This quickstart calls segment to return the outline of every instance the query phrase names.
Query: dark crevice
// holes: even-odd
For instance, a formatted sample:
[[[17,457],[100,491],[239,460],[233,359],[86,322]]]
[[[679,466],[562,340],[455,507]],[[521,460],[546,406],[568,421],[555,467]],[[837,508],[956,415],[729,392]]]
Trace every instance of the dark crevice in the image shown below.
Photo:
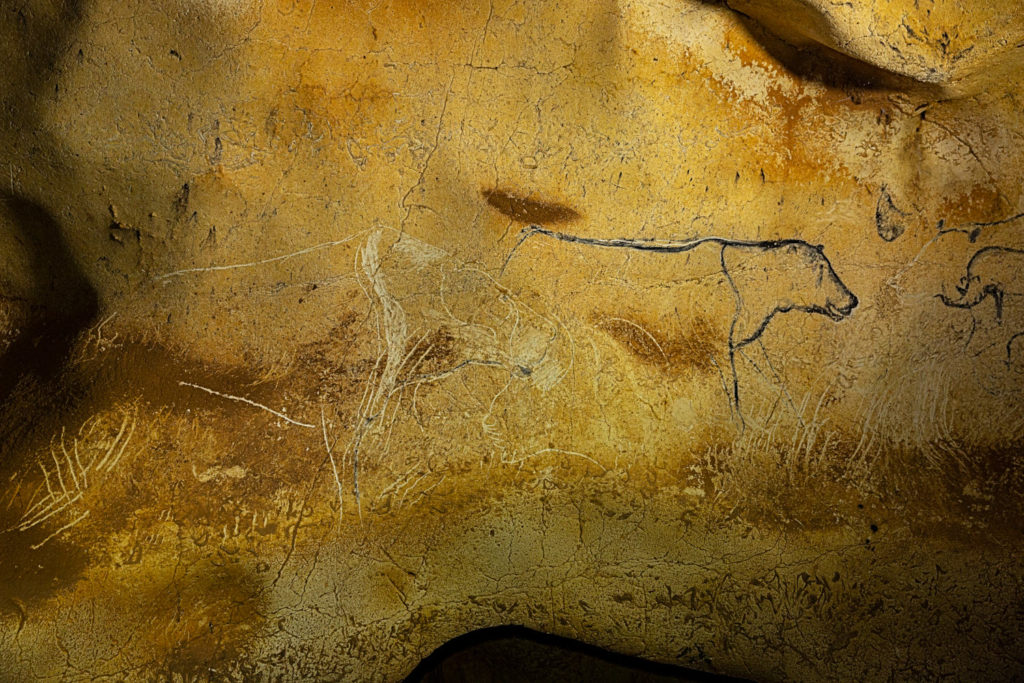
[[[613,652],[569,638],[542,633],[522,626],[511,625],[476,630],[450,640],[424,659],[406,679],[406,683],[515,683],[520,681],[534,683],[570,683],[600,681],[612,683],[742,683],[747,680],[652,661]]]

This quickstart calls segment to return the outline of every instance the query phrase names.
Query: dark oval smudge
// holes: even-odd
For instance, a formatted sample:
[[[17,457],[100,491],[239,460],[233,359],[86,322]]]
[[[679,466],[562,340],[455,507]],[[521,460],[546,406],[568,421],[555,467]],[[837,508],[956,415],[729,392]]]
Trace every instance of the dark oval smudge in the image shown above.
[[[552,203],[528,199],[507,191],[494,188],[481,190],[483,197],[488,204],[502,214],[518,222],[548,225],[569,222],[579,219],[581,215],[569,206],[557,203]]]

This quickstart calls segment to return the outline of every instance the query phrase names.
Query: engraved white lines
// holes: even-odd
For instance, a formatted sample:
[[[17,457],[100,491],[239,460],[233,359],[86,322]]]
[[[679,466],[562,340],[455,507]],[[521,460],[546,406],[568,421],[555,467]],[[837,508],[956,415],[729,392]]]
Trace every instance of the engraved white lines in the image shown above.
[[[297,426],[310,429],[316,429],[315,425],[295,420],[284,413],[273,409],[265,405],[244,397],[238,396],[217,391],[191,382],[179,381],[178,385],[199,390],[218,397],[237,402],[243,403],[267,412],[275,416],[284,421]]]
[[[106,436],[93,440],[93,436],[99,425],[100,419],[94,416],[83,425],[77,436],[71,438],[70,448],[67,443],[66,432],[63,428],[58,443],[51,443],[48,451],[49,459],[43,458],[37,463],[44,478],[30,499],[26,510],[11,530],[27,531],[65,513],[73,514],[74,518],[30,548],[37,549],[59,534],[70,529],[88,516],[89,510],[74,515],[85,493],[114,471],[123,458],[135,432],[138,418],[136,408],[128,408],[123,411],[122,420],[115,433],[112,428]]]
[[[365,230],[353,234],[341,239],[325,242],[292,252],[255,261],[240,263],[188,268],[162,274],[153,277],[153,281],[161,281],[185,275],[203,273],[225,271],[257,267],[294,258],[312,253],[317,251],[342,245],[366,234],[369,231]]]
[[[339,510],[339,522],[343,522],[343,489],[336,461],[334,457],[328,436],[327,423],[322,402],[320,408],[322,434],[324,446],[331,464],[335,481],[337,487]]]

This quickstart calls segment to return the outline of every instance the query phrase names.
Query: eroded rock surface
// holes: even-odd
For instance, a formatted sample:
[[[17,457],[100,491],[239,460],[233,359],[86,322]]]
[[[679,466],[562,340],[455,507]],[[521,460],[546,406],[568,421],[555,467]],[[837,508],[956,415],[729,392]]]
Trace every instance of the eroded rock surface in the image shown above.
[[[1024,489],[1024,117],[1021,99],[1024,16],[1015,2],[615,1],[27,1],[0,9],[3,94],[0,236],[0,671],[7,680],[116,678],[398,680],[444,641],[473,629],[513,623],[646,658],[761,680],[1014,679],[1024,677],[1020,516]]]

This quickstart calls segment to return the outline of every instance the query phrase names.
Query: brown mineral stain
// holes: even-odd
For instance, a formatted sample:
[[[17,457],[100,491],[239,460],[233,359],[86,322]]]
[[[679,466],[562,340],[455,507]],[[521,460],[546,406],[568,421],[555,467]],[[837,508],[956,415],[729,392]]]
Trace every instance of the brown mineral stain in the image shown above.
[[[725,342],[717,328],[708,318],[699,315],[694,317],[689,328],[677,334],[665,335],[651,325],[623,317],[604,317],[596,319],[594,324],[618,342],[636,358],[671,375],[680,375],[693,371],[704,373],[714,372],[716,367],[714,357],[722,352]]]
[[[661,62],[638,65],[638,69],[660,89],[668,87],[691,89],[693,80],[705,85],[704,94],[709,100],[704,106],[725,111],[730,119],[734,119],[736,130],[748,130],[750,121],[764,121],[772,130],[771,145],[755,133],[749,134],[749,143],[736,156],[737,168],[761,169],[773,182],[783,180],[812,186],[820,182],[822,163],[827,162],[832,178],[831,188],[857,187],[851,174],[836,160],[833,141],[820,125],[823,114],[848,119],[852,110],[877,108],[874,101],[882,97],[879,93],[862,101],[859,94],[852,95],[839,88],[824,90],[805,87],[805,80],[786,67],[741,27],[736,27],[723,36],[723,44],[745,66],[757,66],[767,72],[763,101],[757,101],[745,96],[732,81],[697,55],[685,49],[673,49],[671,62],[675,68],[670,73],[661,66]],[[758,177],[756,171],[750,177]]]
[[[737,25],[723,35],[723,46],[746,67],[756,67],[765,73],[764,99],[759,101],[743,97],[732,82],[710,66],[683,51],[677,61],[685,66],[686,80],[697,78],[705,83],[713,97],[721,103],[727,102],[740,130],[751,120],[765,120],[771,127],[774,143],[766,146],[763,139],[752,137],[748,157],[737,157],[737,162],[753,169],[763,169],[769,179],[814,184],[820,183],[823,162],[833,177],[829,187],[842,193],[856,190],[858,183],[843,161],[836,154],[836,138],[820,125],[823,117],[848,122],[888,106],[891,93],[905,91],[917,97],[923,92],[919,85],[834,52],[823,49],[817,52],[797,49],[753,27]]]
[[[998,188],[990,183],[973,185],[958,192],[947,194],[936,213],[943,220],[945,229],[954,228],[971,223],[995,222],[1007,218],[1017,212],[1006,209],[1006,201]]]
[[[756,66],[768,72],[774,78],[785,77],[786,72],[779,63],[770,56],[763,46],[754,39],[749,31],[739,26],[734,26],[726,30],[723,40],[724,47],[739,59],[740,63],[745,67]]]
[[[488,205],[507,217],[519,222],[543,225],[551,225],[575,221],[580,218],[580,214],[572,208],[564,204],[527,198],[507,190],[497,188],[481,189],[481,194]]]
[[[261,402],[272,400],[277,390],[273,383],[262,381],[258,372],[241,364],[229,366],[195,360],[166,346],[138,341],[127,341],[115,350],[85,361],[75,371],[74,379],[76,383],[90,388],[90,404],[124,401],[140,397],[154,407],[168,407],[215,410],[230,407],[228,400],[183,384],[182,382],[199,385],[223,394],[241,396]]]
[[[458,358],[457,341],[451,331],[443,327],[437,329],[421,343],[410,342],[407,352],[411,354],[414,363],[413,370],[417,375],[426,375],[446,370],[456,363]]]

